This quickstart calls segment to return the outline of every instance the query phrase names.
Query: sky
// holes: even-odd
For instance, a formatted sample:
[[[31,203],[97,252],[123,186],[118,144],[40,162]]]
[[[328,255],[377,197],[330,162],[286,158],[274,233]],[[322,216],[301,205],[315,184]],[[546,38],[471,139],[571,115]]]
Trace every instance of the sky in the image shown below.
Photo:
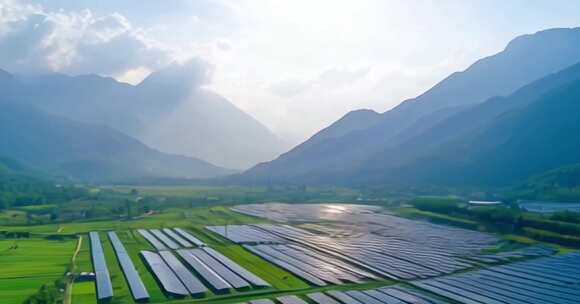
[[[451,73],[464,69],[477,60],[501,51],[509,41],[519,35],[533,33],[547,28],[580,26],[580,1],[532,0],[359,0],[355,1],[329,0],[139,0],[74,0],[0,0],[0,68],[14,73],[27,74],[58,72],[72,75],[93,74],[113,77],[120,81],[137,84],[151,72],[194,59],[207,67],[208,79],[204,86],[226,97],[235,105],[257,119],[290,144],[299,143],[350,111],[363,108],[384,112],[406,99],[417,96]]]

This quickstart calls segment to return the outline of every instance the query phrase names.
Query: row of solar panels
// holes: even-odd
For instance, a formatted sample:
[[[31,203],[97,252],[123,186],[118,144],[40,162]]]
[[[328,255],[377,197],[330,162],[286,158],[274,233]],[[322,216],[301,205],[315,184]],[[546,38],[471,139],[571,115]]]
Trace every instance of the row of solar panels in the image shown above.
[[[442,301],[410,289],[395,286],[363,291],[348,291],[344,292],[340,291],[317,292],[308,294],[303,298],[293,295],[277,297],[275,300],[263,299],[250,301],[249,304],[306,304],[310,303],[323,304],[434,304],[447,303]]]
[[[580,252],[560,256],[543,258],[493,267],[482,270],[426,280],[411,282],[411,284],[460,303],[471,304],[501,304],[505,303],[522,304],[536,303],[551,304],[567,304],[580,303]]]
[[[111,298],[113,296],[113,292],[112,285],[103,250],[100,238],[98,232],[89,232],[91,248],[91,254],[94,271],[96,277],[97,297],[99,300]]]
[[[157,250],[161,250],[185,248],[194,247],[194,246],[201,247],[205,246],[205,244],[197,238],[188,232],[180,228],[174,228],[172,229],[166,228],[162,229],[151,229],[147,230],[143,229],[139,229],[138,232]]]
[[[253,287],[270,287],[268,283],[210,247],[204,247],[200,249],[180,249],[176,251],[181,260],[171,251],[163,250],[156,253],[148,251],[141,251],[141,254],[151,270],[157,278],[162,287],[167,293],[177,296],[186,296],[191,295],[195,297],[203,296],[210,289],[217,293],[226,293],[234,289],[245,289]]]
[[[480,262],[491,264],[508,262],[519,259],[529,258],[533,258],[545,256],[549,256],[557,253],[557,249],[540,244],[525,247],[511,251],[506,251],[490,254],[484,254],[474,257],[470,257],[470,259]]]
[[[360,235],[355,238],[334,238],[322,235],[315,235],[308,231],[287,225],[257,224],[250,225],[210,226],[206,228],[231,240],[245,245],[251,251],[299,276],[315,285],[322,286],[326,283],[337,284],[344,282],[356,282],[373,277],[363,273],[373,273],[388,278],[399,280],[422,279],[439,276],[471,268],[475,263],[454,252],[455,249],[434,247],[396,236],[388,238],[375,235]],[[447,235],[451,238],[455,235],[461,238],[468,233],[447,229],[440,229],[440,236]],[[334,260],[339,260],[348,266],[345,271],[343,267],[318,267]],[[461,252],[467,252],[485,242],[489,238],[481,236],[481,241],[470,245],[464,245]]]
[[[108,235],[111,242],[120,265],[128,284],[134,299],[138,301],[149,299],[149,294],[138,273],[128,253],[119,239],[116,233],[111,231]]]
[[[131,260],[129,255],[115,232],[108,232],[108,235],[122,270],[135,300],[139,301],[149,299],[149,295],[134,265]],[[89,232],[91,244],[91,255],[93,263],[93,267],[96,275],[97,299],[102,300],[113,298],[113,292],[112,285],[101,242],[98,232]]]
[[[328,255],[323,254],[302,246],[294,245],[255,245],[257,246],[243,245],[250,251],[300,277],[312,284],[318,286],[324,286],[328,284],[360,283],[366,280],[377,279],[376,276],[355,266]]]
[[[313,235],[309,232],[287,225],[260,224],[252,226],[274,235],[326,253],[333,256],[339,256],[353,264],[392,279],[413,279],[437,276],[472,267],[472,263],[461,258],[449,250],[430,246],[400,237],[391,237],[387,239],[376,235],[360,235],[355,238],[334,238],[323,236]],[[453,230],[439,228],[441,235],[450,234],[450,237],[456,234],[459,238],[464,235],[463,231],[458,232]]]

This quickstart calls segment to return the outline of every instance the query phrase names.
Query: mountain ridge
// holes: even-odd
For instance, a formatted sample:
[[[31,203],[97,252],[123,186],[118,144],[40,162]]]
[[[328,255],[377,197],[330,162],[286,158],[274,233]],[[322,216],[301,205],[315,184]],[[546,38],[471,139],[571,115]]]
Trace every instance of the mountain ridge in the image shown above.
[[[225,98],[204,88],[206,73],[198,61],[180,66],[175,66],[153,73],[136,86],[116,81],[112,78],[95,75],[70,76],[57,73],[49,73],[41,75],[17,75],[9,82],[0,77],[0,88],[7,87],[9,90],[4,99],[14,102],[33,105],[47,112],[78,121],[109,126],[135,138],[158,150],[168,153],[190,156],[231,168],[244,169],[259,162],[274,158],[286,148],[286,144],[257,120],[238,108]],[[155,125],[163,125],[163,129],[155,129]]]
[[[146,146],[139,141],[118,131],[105,126],[93,125],[62,118],[42,111],[31,106],[12,103],[0,103],[0,156],[17,159],[32,167],[50,172],[62,173],[72,178],[91,181],[107,181],[146,177],[177,177],[204,178],[230,174],[236,171],[218,167],[201,160],[181,156],[165,154]]]
[[[416,98],[407,100],[391,110],[381,114],[381,120],[368,128],[355,130],[341,137],[329,139],[323,142],[305,143],[298,146],[309,148],[295,149],[286,153],[274,161],[261,164],[243,173],[239,179],[255,182],[274,181],[289,181],[304,178],[312,180],[332,180],[331,176],[341,175],[360,165],[375,154],[401,144],[400,139],[410,138],[412,134],[419,134],[437,123],[437,119],[441,119],[462,107],[480,103],[489,98],[509,94],[527,84],[572,65],[580,61],[580,54],[576,51],[580,44],[580,28],[547,30],[516,38],[510,42],[502,52],[484,58],[477,61],[464,71],[453,73],[426,92]],[[440,118],[434,114],[442,110]],[[424,121],[432,115],[433,121]],[[555,43],[562,39],[567,40],[561,43]],[[455,92],[454,94],[444,93],[447,91]]]

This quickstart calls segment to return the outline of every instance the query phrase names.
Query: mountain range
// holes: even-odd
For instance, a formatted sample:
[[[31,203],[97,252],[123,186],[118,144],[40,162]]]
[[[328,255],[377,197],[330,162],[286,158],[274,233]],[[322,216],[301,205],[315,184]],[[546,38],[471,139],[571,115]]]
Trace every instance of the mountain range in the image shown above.
[[[576,90],[580,67],[574,65],[580,62],[580,28],[568,29],[553,29],[519,37],[511,41],[502,52],[477,61],[464,71],[452,74],[418,97],[403,102],[398,106],[384,113],[361,110],[349,113],[305,142],[273,161],[260,164],[238,176],[235,180],[249,183],[280,182],[301,183],[394,184],[479,185],[503,185],[515,183],[534,174],[579,161],[568,148],[573,148],[578,141],[576,129],[580,124],[574,121]]]
[[[222,167],[238,169],[245,169],[261,161],[273,159],[287,148],[286,144],[252,117],[239,109],[223,97],[203,87],[205,81],[204,68],[201,63],[193,60],[184,64],[171,66],[151,74],[139,84],[135,86],[119,82],[113,79],[94,75],[70,76],[54,73],[39,75],[11,75],[6,72],[0,73],[0,86],[3,90],[3,100],[15,103],[30,105],[46,112],[75,121],[106,126],[133,137],[147,145],[162,152],[187,156],[201,159]]]
[[[204,178],[230,174],[235,171],[216,166],[198,159],[176,155],[166,154],[150,148],[137,140],[114,129],[100,125],[95,125],[71,120],[47,113],[30,106],[13,103],[0,103],[0,155],[18,160],[28,166],[75,179],[90,181],[121,181],[131,179],[154,177],[173,177]]]

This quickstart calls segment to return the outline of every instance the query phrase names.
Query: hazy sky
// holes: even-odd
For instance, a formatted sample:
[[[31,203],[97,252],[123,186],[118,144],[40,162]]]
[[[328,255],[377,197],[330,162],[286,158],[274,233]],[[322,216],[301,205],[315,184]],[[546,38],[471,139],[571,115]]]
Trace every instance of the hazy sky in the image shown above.
[[[461,70],[479,58],[498,52],[515,36],[553,27],[580,27],[580,1],[498,0],[369,1],[311,0],[266,1],[252,0],[99,0],[56,0],[34,1],[0,0],[0,68],[19,73],[57,71],[73,75],[91,73],[110,76],[122,81],[137,83],[150,72],[176,61],[182,62],[195,56],[207,62],[212,76],[207,86],[226,97],[288,141],[296,144],[352,109],[370,108],[383,112],[407,98],[416,96],[453,71]]]

